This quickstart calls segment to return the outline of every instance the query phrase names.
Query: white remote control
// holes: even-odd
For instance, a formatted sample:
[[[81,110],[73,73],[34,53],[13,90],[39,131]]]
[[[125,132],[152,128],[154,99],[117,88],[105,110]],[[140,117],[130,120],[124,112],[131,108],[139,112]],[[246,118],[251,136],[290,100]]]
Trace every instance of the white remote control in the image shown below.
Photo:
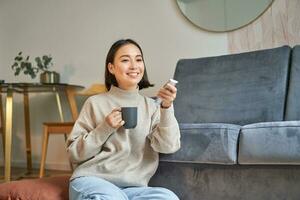
[[[163,87],[164,87],[168,84],[170,84],[174,86],[177,86],[175,85],[179,82],[177,80],[173,79],[169,79],[169,80],[166,84],[165,83]],[[159,97],[155,100],[155,101],[157,105],[160,105],[162,101]]]

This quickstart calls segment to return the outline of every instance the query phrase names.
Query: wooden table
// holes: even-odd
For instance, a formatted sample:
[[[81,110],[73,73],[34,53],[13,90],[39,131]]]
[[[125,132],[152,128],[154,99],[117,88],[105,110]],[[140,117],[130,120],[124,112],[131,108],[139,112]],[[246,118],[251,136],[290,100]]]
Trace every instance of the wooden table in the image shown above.
[[[52,84],[30,83],[0,83],[0,93],[6,93],[5,113],[4,136],[5,140],[3,143],[5,147],[4,154],[5,163],[4,170],[5,170],[4,177],[5,182],[9,182],[11,178],[11,163],[12,141],[13,114],[13,99],[14,93],[18,93],[23,94],[24,119],[25,125],[26,146],[27,168],[27,173],[30,173],[32,169],[31,144],[30,134],[30,130],[29,97],[28,99],[29,93],[36,93],[49,92],[54,93],[56,97],[57,105],[61,121],[63,122],[64,120],[61,103],[60,93],[65,93],[67,96],[67,91],[70,90],[83,89],[83,87],[78,85],[62,84]]]

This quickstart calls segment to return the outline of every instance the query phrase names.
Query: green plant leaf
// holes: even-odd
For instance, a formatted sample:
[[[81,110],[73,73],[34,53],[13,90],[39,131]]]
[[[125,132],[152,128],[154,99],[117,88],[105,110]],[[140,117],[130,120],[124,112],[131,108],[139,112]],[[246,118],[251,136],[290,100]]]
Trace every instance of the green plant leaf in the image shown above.
[[[22,61],[23,59],[23,57],[22,56],[19,56],[15,57],[15,60],[18,61]]]
[[[36,57],[35,60],[37,64],[38,69],[43,70],[44,67],[42,61],[40,57]]]
[[[14,74],[15,76],[19,75],[19,74],[21,70],[20,68],[17,68]]]
[[[30,63],[25,63],[25,70],[30,71],[31,70],[29,64]]]
[[[36,77],[36,75],[33,71],[32,69],[30,72],[29,70],[29,75],[30,75],[32,79]]]
[[[40,57],[36,57],[35,60],[37,63],[42,63],[41,58]]]
[[[27,64],[26,62],[21,62],[20,67],[22,70],[26,68]]]
[[[49,54],[49,56],[45,55],[41,58],[43,58],[44,64],[44,68],[46,69],[50,68],[48,67],[52,65],[52,63],[51,62],[52,58]]]
[[[14,70],[17,66],[18,68],[18,63],[16,62],[14,62],[14,64],[10,67]]]

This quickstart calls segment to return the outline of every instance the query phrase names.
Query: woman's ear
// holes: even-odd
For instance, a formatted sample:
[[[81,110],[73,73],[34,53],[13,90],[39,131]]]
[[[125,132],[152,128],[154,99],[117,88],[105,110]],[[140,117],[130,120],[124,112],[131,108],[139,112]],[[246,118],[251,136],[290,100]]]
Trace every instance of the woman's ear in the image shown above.
[[[114,74],[114,68],[113,64],[109,63],[108,64],[108,69],[111,74]]]

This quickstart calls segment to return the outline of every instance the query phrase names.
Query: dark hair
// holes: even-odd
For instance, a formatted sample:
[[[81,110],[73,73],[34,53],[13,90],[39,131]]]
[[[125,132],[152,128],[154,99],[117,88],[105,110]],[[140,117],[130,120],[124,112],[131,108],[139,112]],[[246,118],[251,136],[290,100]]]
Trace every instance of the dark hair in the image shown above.
[[[140,90],[146,88],[155,86],[153,85],[155,84],[151,84],[148,79],[146,68],[145,64],[142,50],[138,43],[131,39],[123,39],[116,41],[111,47],[108,52],[106,59],[105,66],[105,85],[108,91],[111,87],[111,85],[117,86],[118,88],[118,84],[114,75],[109,72],[108,68],[108,64],[114,62],[115,55],[118,50],[123,46],[128,44],[132,44],[136,46],[140,50],[141,54],[144,64],[144,72],[143,76],[141,80],[138,84]]]

